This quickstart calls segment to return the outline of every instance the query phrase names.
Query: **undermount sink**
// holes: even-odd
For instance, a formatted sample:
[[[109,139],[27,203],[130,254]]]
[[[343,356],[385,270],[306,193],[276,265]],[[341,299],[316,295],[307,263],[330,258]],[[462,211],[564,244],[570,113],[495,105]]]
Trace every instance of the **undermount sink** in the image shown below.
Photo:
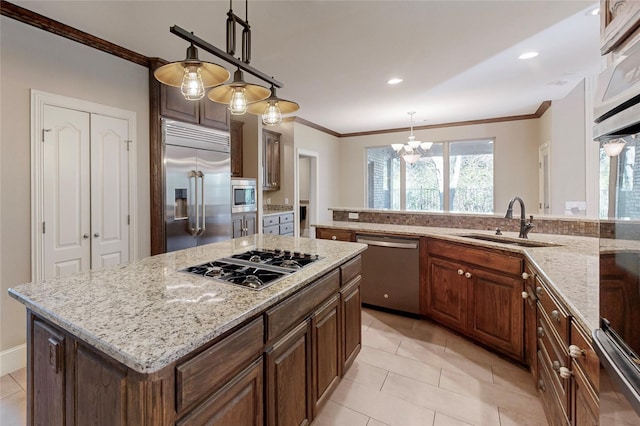
[[[499,243],[533,248],[540,247],[555,247],[560,245],[558,244],[545,242],[526,240],[528,239],[518,239],[514,238],[495,235],[475,234],[464,234],[460,237]]]

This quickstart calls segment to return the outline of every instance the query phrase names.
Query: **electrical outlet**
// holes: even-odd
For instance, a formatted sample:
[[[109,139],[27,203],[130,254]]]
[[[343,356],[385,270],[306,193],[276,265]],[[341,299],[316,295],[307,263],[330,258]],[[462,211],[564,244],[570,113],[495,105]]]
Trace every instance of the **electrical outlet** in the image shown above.
[[[284,204],[287,205],[289,204],[289,200],[288,198],[284,198]]]
[[[356,219],[356,221],[359,217],[359,214],[356,212],[349,212],[348,215],[348,219]]]
[[[271,198],[266,198],[266,204],[269,205],[271,204]]]

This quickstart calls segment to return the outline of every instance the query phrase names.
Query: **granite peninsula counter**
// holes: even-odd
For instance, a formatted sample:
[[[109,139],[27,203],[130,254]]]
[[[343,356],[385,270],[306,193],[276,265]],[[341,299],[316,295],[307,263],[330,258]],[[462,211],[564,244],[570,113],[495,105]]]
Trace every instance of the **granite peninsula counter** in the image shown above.
[[[572,314],[586,330],[592,331],[599,328],[599,238],[584,237],[565,235],[530,233],[529,240],[557,244],[552,247],[524,247],[463,237],[462,235],[473,234],[492,235],[496,232],[473,229],[449,228],[411,225],[402,225],[358,222],[330,221],[321,224],[311,225],[321,228],[340,229],[362,234],[370,233],[379,234],[432,237],[475,246],[494,248],[523,254],[566,303]],[[518,232],[503,232],[504,237],[517,239]]]
[[[153,373],[280,301],[366,249],[365,244],[349,243],[336,245],[328,241],[257,234],[251,236],[150,257],[96,271],[87,272],[67,277],[20,285],[8,290],[10,295],[25,305],[30,310],[139,373]],[[255,248],[276,248],[320,255],[321,259],[265,289],[255,291],[178,271],[183,268],[243,252]]]

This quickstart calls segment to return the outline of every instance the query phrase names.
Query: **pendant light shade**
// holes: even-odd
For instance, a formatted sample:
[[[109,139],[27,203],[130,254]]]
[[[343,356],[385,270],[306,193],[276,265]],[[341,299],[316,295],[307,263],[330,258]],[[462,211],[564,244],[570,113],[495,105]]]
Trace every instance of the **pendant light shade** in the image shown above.
[[[408,112],[411,119],[410,134],[406,144],[398,143],[391,144],[392,149],[409,164],[413,164],[420,160],[421,156],[426,154],[433,144],[432,142],[422,142],[417,140],[413,132],[413,117],[416,112]]]
[[[215,87],[209,91],[208,98],[212,101],[229,105],[230,114],[237,115],[244,114],[247,110],[247,106],[251,103],[263,100],[270,96],[270,90],[262,86],[248,83],[243,80],[243,72],[238,68],[234,74],[234,79],[232,83],[227,84]]]
[[[622,138],[620,139],[615,139],[605,143],[602,146],[606,154],[610,157],[619,156],[626,144],[626,141]]]
[[[204,95],[204,89],[222,84],[229,79],[230,74],[225,68],[213,63],[199,61],[197,49],[192,43],[187,49],[185,60],[178,62],[169,63],[155,70],[154,75],[157,80],[166,85],[177,87],[181,87],[182,92],[186,99],[191,100],[201,99]]]
[[[247,109],[247,112],[257,115],[262,115],[262,122],[266,125],[272,125],[279,124],[282,120],[282,115],[291,113],[296,111],[300,108],[297,103],[279,98],[277,96],[275,87],[271,85],[271,94],[267,99],[250,104]]]

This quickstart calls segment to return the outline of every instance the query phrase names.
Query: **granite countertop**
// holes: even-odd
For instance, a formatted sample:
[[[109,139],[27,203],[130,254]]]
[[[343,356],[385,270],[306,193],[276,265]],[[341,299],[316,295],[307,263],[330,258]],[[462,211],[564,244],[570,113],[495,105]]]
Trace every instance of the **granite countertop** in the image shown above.
[[[99,271],[91,271],[67,277],[20,285],[9,289],[9,294],[34,312],[139,373],[152,373],[159,370],[276,303],[366,249],[366,245],[355,243],[337,244],[331,241],[257,234],[250,236],[141,259],[127,264],[110,266]],[[259,292],[178,271],[180,269],[257,248],[276,248],[320,255],[322,258]]]
[[[574,317],[584,329],[590,331],[599,328],[599,238],[582,237],[548,234],[529,233],[529,241],[558,244],[558,246],[529,248],[463,237],[468,234],[494,235],[494,231],[472,230],[404,225],[397,225],[357,222],[346,222],[334,221],[312,226],[349,230],[359,233],[368,233],[433,237],[477,246],[498,248],[503,250],[521,253],[530,261],[545,280],[565,303]],[[517,239],[518,232],[503,232],[504,237]],[[627,249],[631,247],[611,247],[611,250],[622,248]],[[611,244],[623,244],[613,239]]]
[[[263,205],[263,217],[266,216],[276,215],[290,213],[294,212],[293,206],[289,205],[275,205],[272,204],[268,205]]]

